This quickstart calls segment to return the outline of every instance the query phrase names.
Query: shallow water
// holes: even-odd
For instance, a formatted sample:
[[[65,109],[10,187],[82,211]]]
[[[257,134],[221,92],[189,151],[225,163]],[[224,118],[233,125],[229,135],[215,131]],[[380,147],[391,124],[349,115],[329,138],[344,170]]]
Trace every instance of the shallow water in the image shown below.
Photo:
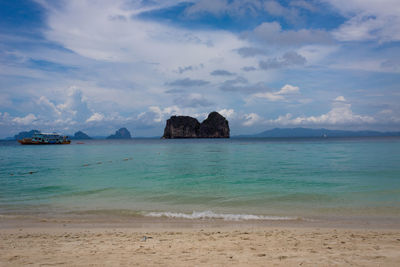
[[[200,139],[174,140],[142,139],[125,140],[98,140],[86,141],[82,144],[43,146],[23,146],[13,142],[0,142],[0,214],[104,214],[138,216],[166,216],[182,218],[261,219],[292,219],[325,216],[400,218],[400,138],[354,138],[350,139]]]

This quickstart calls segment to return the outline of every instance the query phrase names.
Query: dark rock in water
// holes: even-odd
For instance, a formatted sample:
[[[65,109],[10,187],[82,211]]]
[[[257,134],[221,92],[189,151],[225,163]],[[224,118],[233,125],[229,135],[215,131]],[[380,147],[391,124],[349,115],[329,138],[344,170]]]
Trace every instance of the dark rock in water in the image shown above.
[[[187,116],[173,116],[167,120],[166,126],[164,132],[163,138],[169,139],[178,138],[229,138],[230,131],[228,122],[223,116],[216,112],[209,113],[209,117],[200,124],[197,119]]]
[[[28,132],[26,131],[21,132],[14,136],[14,137],[16,140],[20,140],[24,138],[32,138],[34,134],[39,133],[41,132],[37,130],[32,130]]]
[[[121,128],[113,135],[111,135],[106,138],[107,139],[131,139],[131,135],[129,131],[125,128]]]
[[[216,112],[211,112],[206,120],[203,121],[200,126],[199,137],[204,138],[228,138],[230,137],[230,133],[229,124],[228,122],[223,116]]]
[[[164,132],[163,138],[168,138],[166,139],[175,138],[194,138],[198,137],[199,129],[200,128],[200,124],[197,119],[187,116],[172,116],[171,118],[167,120],[166,126]]]
[[[83,140],[86,139],[93,139],[90,137],[85,133],[81,131],[79,131],[75,133],[73,137],[73,139]]]

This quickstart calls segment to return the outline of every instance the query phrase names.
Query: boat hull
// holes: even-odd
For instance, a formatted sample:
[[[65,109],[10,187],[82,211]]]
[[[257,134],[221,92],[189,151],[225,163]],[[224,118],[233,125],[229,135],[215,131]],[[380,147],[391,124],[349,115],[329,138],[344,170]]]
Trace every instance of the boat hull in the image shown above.
[[[23,145],[58,145],[69,144],[72,142],[69,140],[61,142],[39,142],[30,140],[22,139],[23,140],[18,140],[19,143]]]

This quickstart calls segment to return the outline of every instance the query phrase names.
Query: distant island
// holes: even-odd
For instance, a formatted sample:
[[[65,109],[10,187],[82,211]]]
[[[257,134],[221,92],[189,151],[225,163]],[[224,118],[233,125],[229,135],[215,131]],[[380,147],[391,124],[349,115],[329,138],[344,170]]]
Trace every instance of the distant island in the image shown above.
[[[209,113],[209,117],[200,124],[197,119],[187,116],[173,116],[167,120],[162,138],[166,139],[183,138],[229,138],[230,134],[229,123],[223,116],[216,112]],[[275,128],[257,134],[241,135],[232,136],[232,138],[324,138],[347,137],[373,137],[400,136],[400,132],[385,132],[365,130],[361,131],[335,130],[331,130],[322,128],[318,129],[306,128]],[[132,139],[131,135],[127,128],[121,128],[113,134],[107,137],[95,136],[95,139]],[[21,131],[13,137],[9,137],[4,140],[20,140],[24,138],[32,138],[35,133],[40,133],[40,130]],[[70,138],[75,140],[94,139],[82,131],[78,131]],[[155,139],[160,137],[151,137]]]
[[[188,138],[230,138],[230,133],[229,124],[227,120],[221,115],[217,112],[211,112],[205,120],[201,123],[198,122],[198,120],[189,116],[173,116],[166,121],[166,125],[164,131],[163,139]]]
[[[27,132],[29,131],[24,131],[17,133],[19,134],[14,135],[14,139],[17,140],[21,140],[25,138],[32,138],[34,134],[37,134],[41,132],[38,130],[30,130],[32,131]]]
[[[233,137],[238,138],[301,138],[320,137],[324,138],[331,137],[368,137],[391,136],[400,136],[400,132],[390,132],[368,131],[369,130],[361,131],[333,130],[323,129],[325,128],[318,129],[304,128],[276,128],[256,134],[248,135],[238,135]]]
[[[79,132],[76,132],[72,138],[73,139],[80,140],[84,140],[93,139],[85,133],[81,131],[77,131]]]
[[[14,138],[6,138],[9,140],[21,140],[25,138],[32,138],[34,135],[35,134],[41,133],[41,131],[37,130],[32,130],[30,131],[23,131],[15,135],[14,134]],[[71,139],[82,139],[80,140],[87,139],[93,139],[90,137],[85,133],[81,131],[77,131],[72,137],[71,135]]]
[[[131,135],[127,128],[120,128],[120,129],[116,131],[114,135],[111,135],[106,138],[107,139],[131,139]]]
[[[96,139],[131,139],[131,135],[129,131],[125,128],[121,128],[115,132],[116,133],[107,137],[99,137]],[[34,134],[42,132],[38,130],[31,130],[29,131],[24,131],[20,132],[12,137],[7,138],[6,140],[20,140],[26,138],[32,138]],[[78,140],[83,140],[94,139],[82,131],[78,131],[74,133],[76,134],[70,136],[71,139]]]

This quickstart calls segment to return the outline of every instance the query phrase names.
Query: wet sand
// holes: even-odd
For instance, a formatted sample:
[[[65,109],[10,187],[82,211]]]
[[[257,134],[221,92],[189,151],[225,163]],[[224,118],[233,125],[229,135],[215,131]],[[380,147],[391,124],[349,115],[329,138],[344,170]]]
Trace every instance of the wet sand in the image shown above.
[[[333,266],[398,266],[400,261],[400,228],[384,229],[362,227],[355,228],[337,227],[322,225],[298,224],[294,223],[290,225],[278,222],[272,224],[245,222],[171,220],[148,218],[135,222],[121,222],[65,221],[22,219],[15,218],[0,219],[0,266],[22,266],[26,265],[41,266],[51,265],[80,266],[206,266]]]

